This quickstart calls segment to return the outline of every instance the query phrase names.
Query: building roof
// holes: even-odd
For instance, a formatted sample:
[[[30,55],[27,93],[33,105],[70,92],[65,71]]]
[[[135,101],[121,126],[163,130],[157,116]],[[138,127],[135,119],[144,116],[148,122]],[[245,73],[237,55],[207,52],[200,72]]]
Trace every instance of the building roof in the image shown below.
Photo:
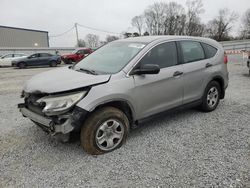
[[[16,27],[4,26],[0,25],[0,29],[1,28],[13,29],[22,30],[28,31],[39,32],[48,33],[48,31],[38,30],[31,29],[21,28]]]

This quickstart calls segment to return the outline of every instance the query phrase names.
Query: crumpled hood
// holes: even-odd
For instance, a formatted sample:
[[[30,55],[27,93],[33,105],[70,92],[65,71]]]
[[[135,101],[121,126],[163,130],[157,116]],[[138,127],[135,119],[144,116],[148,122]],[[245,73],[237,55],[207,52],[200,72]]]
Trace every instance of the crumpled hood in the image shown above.
[[[41,73],[36,75],[29,80],[26,84],[24,88],[24,91],[28,93],[54,93],[72,90],[75,89],[81,88],[92,85],[97,84],[103,83],[108,81],[110,77],[110,75],[94,75],[88,74],[84,72],[80,72],[70,69],[67,67],[62,67],[64,68],[59,68]]]

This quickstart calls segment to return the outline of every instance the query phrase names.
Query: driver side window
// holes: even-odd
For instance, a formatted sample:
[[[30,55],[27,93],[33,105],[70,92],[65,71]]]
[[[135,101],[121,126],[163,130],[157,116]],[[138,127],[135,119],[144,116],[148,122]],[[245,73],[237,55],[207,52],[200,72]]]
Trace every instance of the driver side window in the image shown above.
[[[31,58],[37,58],[38,56],[38,54],[34,54],[29,57]]]
[[[168,42],[159,45],[150,50],[142,59],[140,62],[140,65],[151,64],[157,64],[161,68],[171,67],[172,66],[177,65],[177,56],[176,43],[174,42]]]

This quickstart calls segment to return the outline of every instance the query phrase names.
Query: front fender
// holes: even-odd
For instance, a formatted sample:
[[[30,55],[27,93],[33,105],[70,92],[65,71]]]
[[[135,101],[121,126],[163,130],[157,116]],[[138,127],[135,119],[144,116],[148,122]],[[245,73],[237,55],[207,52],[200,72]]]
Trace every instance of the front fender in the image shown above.
[[[99,106],[110,102],[115,102],[119,101],[126,102],[129,106],[130,107],[134,117],[136,118],[137,110],[138,109],[136,103],[133,98],[133,94],[134,82],[132,77],[128,78],[124,78],[120,80],[115,81],[111,81],[107,83],[95,86],[92,87],[88,93],[87,96],[82,99],[77,105],[79,107],[90,112],[92,111]]]

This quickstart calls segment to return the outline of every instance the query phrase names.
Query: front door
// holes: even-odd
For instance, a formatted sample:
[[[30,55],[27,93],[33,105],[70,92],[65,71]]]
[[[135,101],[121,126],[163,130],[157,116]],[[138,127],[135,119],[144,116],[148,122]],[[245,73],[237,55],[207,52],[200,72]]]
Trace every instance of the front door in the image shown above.
[[[161,112],[174,107],[178,106],[182,104],[183,92],[183,76],[182,78],[183,70],[183,65],[178,64],[176,42],[167,42],[158,45],[149,51],[142,59],[137,66],[140,66],[144,64],[157,64],[161,68],[159,74],[149,75],[134,75],[134,79],[135,85],[134,91],[136,99],[135,100],[137,103],[138,119],[139,119]]]
[[[38,64],[39,60],[39,54],[37,53],[38,54],[34,54],[28,57],[28,59],[26,61],[27,65],[30,66],[36,66]]]

